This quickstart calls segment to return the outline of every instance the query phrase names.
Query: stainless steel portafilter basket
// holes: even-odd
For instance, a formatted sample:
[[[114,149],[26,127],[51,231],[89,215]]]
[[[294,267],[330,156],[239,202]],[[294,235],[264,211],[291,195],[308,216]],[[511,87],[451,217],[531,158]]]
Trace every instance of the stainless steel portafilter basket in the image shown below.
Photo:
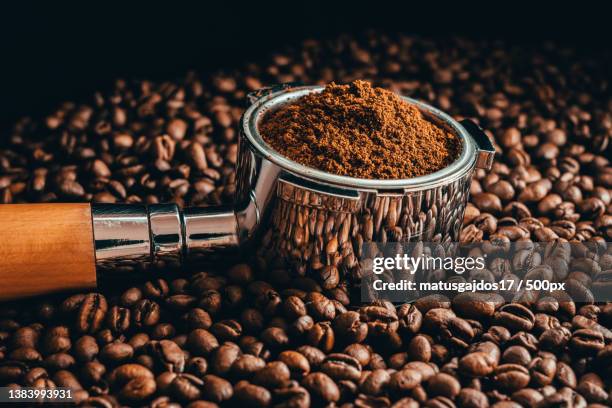
[[[265,113],[314,92],[320,92],[324,87],[292,87],[281,86],[263,90],[249,96],[251,104],[241,119],[235,202],[232,207],[179,208],[174,204],[139,205],[129,204],[92,204],[91,209],[75,204],[64,207],[54,204],[53,210],[66,220],[61,222],[42,218],[42,224],[51,224],[42,234],[52,231],[64,243],[62,251],[50,256],[36,235],[27,235],[22,244],[3,239],[0,251],[16,261],[6,267],[7,276],[26,269],[34,280],[39,268],[25,268],[23,259],[11,255],[15,252],[28,252],[35,259],[38,253],[45,261],[46,269],[61,277],[67,261],[72,259],[65,251],[75,251],[87,258],[91,252],[91,268],[82,260],[71,264],[75,270],[86,268],[90,278],[73,281],[67,288],[80,288],[95,285],[97,278],[114,274],[124,275],[154,265],[169,266],[211,260],[229,250],[252,247],[262,268],[275,274],[274,279],[281,280],[294,275],[321,278],[329,286],[335,284],[328,274],[354,274],[358,266],[359,251],[364,243],[398,241],[452,242],[458,239],[472,175],[476,168],[490,169],[495,151],[486,135],[471,121],[457,122],[445,113],[417,100],[403,98],[418,107],[427,118],[458,136],[462,147],[460,155],[451,165],[435,173],[410,179],[384,180],[361,179],[331,174],[293,162],[268,146],[259,134],[258,124]],[[19,282],[20,288],[0,294],[0,299],[55,291],[59,287],[46,282],[37,290]],[[93,235],[93,248],[84,246],[82,238],[72,238],[73,231]],[[11,218],[22,205],[0,207],[0,217]],[[78,215],[89,213],[91,218],[80,224],[70,221],[77,215],[68,217],[69,210]],[[13,289],[16,281],[0,276],[0,282]],[[29,230],[41,228],[33,221],[28,226]]]
[[[282,87],[272,88],[250,95],[251,104],[241,119],[235,203],[232,208],[186,208],[182,212],[174,205],[135,206],[131,205],[97,205],[93,207],[96,257],[99,267],[117,271],[118,267],[146,263],[195,261],[211,259],[216,253],[254,243],[262,260],[271,265],[285,264],[302,274],[337,262],[336,258],[342,257],[344,266],[349,269],[355,265],[358,247],[364,242],[408,241],[421,240],[431,242],[457,241],[461,226],[472,174],[476,168],[490,169],[495,151],[486,135],[471,121],[457,122],[444,112],[416,100],[403,98],[408,102],[417,106],[426,117],[459,137],[462,148],[460,156],[449,166],[435,173],[410,179],[384,180],[361,179],[336,175],[302,165],[283,156],[266,144],[258,130],[258,125],[265,113],[292,102],[309,93],[322,91],[322,86],[292,88]],[[139,234],[133,234],[126,224],[139,227]],[[138,243],[133,241],[137,235],[141,238]],[[252,240],[258,234],[262,240]]]

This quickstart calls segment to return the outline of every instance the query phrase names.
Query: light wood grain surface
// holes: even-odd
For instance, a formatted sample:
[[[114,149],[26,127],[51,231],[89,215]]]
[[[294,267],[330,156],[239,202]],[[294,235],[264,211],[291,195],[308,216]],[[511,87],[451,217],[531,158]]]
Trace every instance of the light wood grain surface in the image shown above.
[[[61,291],[94,288],[96,284],[95,259],[90,205],[85,203],[73,204],[54,204],[13,204],[0,205],[0,300],[7,300]]]

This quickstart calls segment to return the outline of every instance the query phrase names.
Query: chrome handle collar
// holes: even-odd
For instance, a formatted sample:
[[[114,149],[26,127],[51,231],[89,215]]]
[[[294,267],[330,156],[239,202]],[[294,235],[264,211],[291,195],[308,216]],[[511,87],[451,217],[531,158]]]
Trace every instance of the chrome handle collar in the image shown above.
[[[176,204],[137,205],[133,204],[92,204],[92,213],[95,253],[97,271],[105,274],[144,270],[152,266],[161,267],[176,267],[192,260],[199,260],[213,249],[238,247],[238,229],[235,215],[233,210],[197,208],[189,208],[181,211]]]

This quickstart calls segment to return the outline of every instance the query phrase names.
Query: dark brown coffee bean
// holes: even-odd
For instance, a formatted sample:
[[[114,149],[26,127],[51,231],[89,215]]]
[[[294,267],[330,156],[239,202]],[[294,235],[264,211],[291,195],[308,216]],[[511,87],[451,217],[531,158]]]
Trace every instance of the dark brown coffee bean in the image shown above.
[[[501,307],[494,317],[496,323],[515,331],[523,330],[530,331],[535,321],[535,317],[531,311],[524,306],[519,304],[508,304]]]
[[[134,326],[138,328],[150,326],[153,326],[159,322],[160,316],[160,310],[159,306],[156,302],[146,299],[138,301],[132,310],[132,317]]]
[[[248,354],[244,354],[235,360],[231,367],[231,373],[238,378],[249,378],[255,373],[265,367],[265,361],[261,358]]]
[[[106,314],[108,306],[105,298],[103,295],[95,293],[91,293],[84,296],[79,302],[76,325],[77,329],[81,332],[86,333],[95,333],[100,328]]]
[[[211,368],[214,373],[218,375],[226,375],[230,370],[237,359],[238,359],[242,352],[238,345],[230,342],[227,342],[222,344],[219,348],[215,349],[212,356],[211,364]]]
[[[502,362],[507,363],[516,364],[524,366],[528,366],[531,361],[531,356],[528,350],[524,347],[515,345],[509,347],[503,352],[502,357]]]
[[[431,357],[431,343],[425,336],[421,335],[416,335],[410,342],[408,348],[409,349],[408,354],[411,360],[421,361],[426,362],[430,361]]]
[[[186,361],[185,366],[185,371],[196,376],[201,377],[205,375],[208,371],[208,364],[207,360],[203,357],[191,357]]]
[[[513,400],[525,406],[537,406],[538,403],[544,399],[544,397],[541,393],[534,389],[526,388],[521,390],[514,392],[511,396]]]
[[[290,332],[294,334],[294,336],[298,337],[303,335],[307,333],[314,327],[315,323],[313,319],[310,316],[306,315],[300,317],[293,322],[289,328]]]
[[[194,329],[189,335],[187,341],[187,345],[189,349],[194,355],[201,356],[206,356],[214,350],[220,346],[216,337],[206,330],[202,329]]]
[[[274,361],[269,363],[254,375],[253,379],[253,383],[269,388],[273,388],[280,387],[289,382],[291,374],[287,365],[280,361]]]
[[[424,316],[423,321],[423,328],[427,330],[432,332],[436,332],[441,330],[447,327],[449,321],[457,316],[455,314],[452,310],[445,308],[434,308],[427,311]]]
[[[146,399],[155,393],[156,389],[156,383],[154,379],[145,377],[138,377],[130,380],[121,388],[118,395],[120,399],[134,402],[135,401],[140,401]]]
[[[304,301],[309,311],[309,313],[316,321],[325,320],[333,320],[335,316],[335,307],[333,303],[330,299],[321,294],[317,292],[312,292],[307,295]]]
[[[422,323],[422,314],[420,310],[413,304],[406,303],[399,307],[397,311],[397,316],[399,320],[399,328],[403,331],[413,334],[418,332],[420,330]]]
[[[127,361],[127,360],[131,359],[134,353],[132,346],[126,343],[119,342],[116,342],[105,345],[101,350],[100,355],[101,360],[114,363]]]
[[[524,388],[529,383],[530,379],[529,371],[525,367],[515,364],[503,364],[498,366],[493,375],[493,380],[497,386],[506,391],[511,392]]]
[[[134,305],[142,299],[142,291],[138,288],[130,288],[123,293],[121,297],[121,302],[123,306],[128,307],[134,306]]]
[[[203,384],[201,389],[202,391],[202,396],[206,399],[217,403],[221,403],[228,400],[232,398],[234,390],[230,382],[220,377],[210,374],[203,377]]]
[[[422,374],[416,369],[411,368],[407,368],[391,374],[391,378],[389,383],[389,387],[393,390],[397,392],[405,392],[414,388],[420,384],[423,378]]]
[[[110,383],[121,386],[136,378],[146,378],[153,379],[153,375],[150,370],[145,367],[141,365],[135,364],[124,364],[114,369],[110,374],[109,379]]]
[[[168,284],[165,280],[160,278],[151,281],[147,281],[144,285],[142,291],[145,297],[155,300],[160,300],[164,298],[169,294],[170,290]]]
[[[311,400],[309,392],[304,388],[296,384],[291,384],[287,386],[275,389],[273,397],[277,407],[282,408],[288,408],[292,407],[301,408],[308,408],[311,404]]]
[[[315,401],[319,401],[324,403],[337,402],[340,398],[340,391],[337,385],[330,377],[323,373],[318,372],[316,373],[312,373],[306,376],[302,381],[302,385],[308,390]]]
[[[545,355],[535,357],[528,367],[531,375],[531,381],[534,385],[542,387],[551,384],[555,376],[557,369],[557,362],[554,355],[547,355],[550,353],[542,353]]]
[[[601,350],[605,345],[603,335],[598,331],[590,329],[580,329],[573,332],[570,342],[570,345],[573,351],[582,354],[594,354]]]
[[[152,355],[156,358],[157,362],[167,371],[179,373],[183,371],[185,367],[185,355],[182,350],[174,341],[168,340],[162,340],[160,341],[151,341],[147,346],[150,350]]]
[[[211,327],[211,331],[218,339],[223,340],[236,340],[241,336],[242,332],[242,327],[238,321],[234,320],[224,320],[214,323]]]
[[[371,352],[368,347],[358,343],[354,343],[346,347],[343,351],[343,353],[349,355],[353,357],[364,367],[368,365],[370,361],[371,356]]]
[[[107,326],[112,330],[117,333],[121,333],[128,330],[130,323],[130,311],[129,309],[117,306],[112,306],[107,315]]]
[[[297,379],[301,379],[310,372],[310,364],[307,358],[302,354],[296,351],[287,350],[280,353],[278,357],[280,361],[286,364],[289,369],[291,373],[291,377]]]
[[[289,343],[289,338],[285,330],[279,327],[270,327],[261,332],[261,338],[266,345],[272,349],[277,349],[286,347]]]
[[[209,329],[212,324],[212,320],[208,312],[200,308],[191,308],[184,317],[190,329]]]
[[[351,311],[349,311],[336,316],[333,322],[334,334],[348,343],[360,343],[367,337],[368,329],[367,323],[361,322],[359,313]]]
[[[321,365],[320,369],[336,381],[347,380],[358,381],[361,375],[361,365],[355,358],[345,354],[335,353],[327,356]]]
[[[335,343],[335,335],[330,323],[326,322],[319,322],[314,325],[311,330],[307,332],[308,341],[312,346],[319,347],[322,351],[326,352],[330,352],[333,348]]]
[[[174,377],[169,386],[168,390],[177,399],[185,402],[197,400],[202,397],[202,388],[204,384],[203,380],[195,376],[188,374],[181,374]]]
[[[306,306],[300,298],[296,296],[289,296],[284,300],[283,305],[283,309],[284,313],[288,319],[292,319],[294,320],[299,318],[307,314]]]
[[[13,333],[12,338],[12,346],[15,348],[23,347],[36,348],[40,336],[39,332],[30,327],[23,327],[18,329]]]
[[[472,197],[472,201],[480,211],[487,212],[494,214],[501,212],[502,208],[502,204],[500,199],[497,195],[490,193],[480,193],[476,194]]]
[[[427,389],[430,395],[437,396],[444,396],[452,399],[457,395],[458,395],[461,388],[459,381],[451,375],[444,373],[439,373],[431,377],[427,382]]]
[[[456,401],[459,407],[464,408],[479,408],[483,407],[485,408],[489,406],[489,402],[486,395],[480,391],[470,388],[463,388],[456,397]]]
[[[262,387],[256,385],[250,384],[246,381],[239,381],[234,388],[234,398],[238,403],[245,404],[248,406],[261,407],[265,407],[270,405],[272,398],[271,392]]]

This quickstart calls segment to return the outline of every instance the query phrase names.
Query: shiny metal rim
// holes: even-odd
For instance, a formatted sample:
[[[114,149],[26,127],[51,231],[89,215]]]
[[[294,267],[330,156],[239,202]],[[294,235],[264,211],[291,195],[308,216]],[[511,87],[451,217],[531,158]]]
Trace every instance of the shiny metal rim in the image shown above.
[[[253,147],[267,159],[289,172],[316,182],[321,182],[337,186],[374,190],[386,190],[401,189],[405,191],[422,190],[428,189],[453,182],[473,169],[476,159],[476,145],[474,140],[460,124],[447,114],[427,104],[414,99],[402,96],[405,101],[415,105],[427,116],[436,120],[450,128],[460,139],[462,143],[462,153],[450,166],[431,174],[414,178],[389,180],[364,179],[337,175],[332,174],[297,163],[281,155],[265,142],[259,133],[257,125],[259,120],[268,111],[295,100],[311,92],[319,92],[325,87],[319,86],[308,86],[277,92],[260,99],[248,108],[244,114],[241,124],[242,130]]]

